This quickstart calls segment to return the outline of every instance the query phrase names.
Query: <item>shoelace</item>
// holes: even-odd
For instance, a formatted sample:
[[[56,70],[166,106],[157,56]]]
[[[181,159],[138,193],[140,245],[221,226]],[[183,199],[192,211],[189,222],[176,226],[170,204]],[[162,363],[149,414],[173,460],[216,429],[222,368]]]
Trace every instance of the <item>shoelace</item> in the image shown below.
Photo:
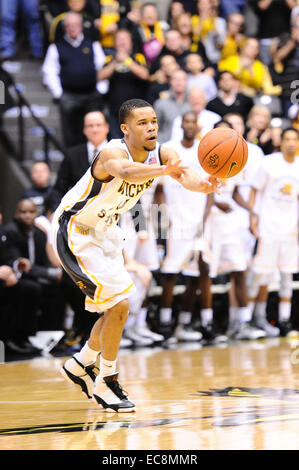
[[[123,399],[127,399],[128,394],[127,393],[125,390],[123,390],[118,381],[113,381],[106,384],[109,386],[109,387],[118,398]]]
[[[85,368],[86,374],[89,375],[92,380],[95,381],[96,378],[99,373],[99,368],[93,364],[89,366],[86,366]]]

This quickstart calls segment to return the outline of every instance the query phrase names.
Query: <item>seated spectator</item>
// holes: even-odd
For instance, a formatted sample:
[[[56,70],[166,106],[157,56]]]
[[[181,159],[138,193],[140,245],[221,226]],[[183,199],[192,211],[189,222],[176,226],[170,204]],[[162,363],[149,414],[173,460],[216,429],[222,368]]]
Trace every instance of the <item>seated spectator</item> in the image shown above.
[[[241,114],[244,120],[246,121],[248,114],[254,103],[252,98],[245,95],[239,92],[240,86],[240,82],[234,76],[231,72],[227,71],[222,71],[218,76],[218,94],[213,100],[209,101],[207,105],[207,109],[214,112],[218,114],[222,117],[228,113],[234,112]]]
[[[80,14],[83,20],[83,32],[84,36],[89,38],[94,41],[99,40],[99,34],[98,30],[94,26],[93,18],[86,12],[86,0],[67,0],[67,9],[62,13],[57,16],[53,19],[50,27],[49,38],[49,42],[51,43],[60,41],[63,37],[65,33],[63,22],[68,12],[69,11]]]
[[[213,112],[206,109],[207,101],[204,93],[201,89],[193,88],[190,92],[188,97],[189,109],[195,113],[197,117],[198,131],[196,137],[197,139],[201,139],[206,133],[213,129],[216,123],[221,120],[221,117],[217,114]],[[171,140],[176,140],[182,138],[182,114],[180,113],[173,121],[171,133]]]
[[[109,80],[109,92],[107,96],[107,101],[109,109],[109,114],[110,134],[112,138],[121,138],[123,135],[120,129],[118,117],[119,108],[122,103],[129,99],[136,98],[145,99],[147,87],[148,86],[149,72],[144,55],[140,53],[133,54],[133,44],[131,34],[128,30],[118,30],[115,36],[115,53],[107,57],[103,68],[99,73],[99,80]]]
[[[54,99],[59,100],[62,130],[65,147],[69,147],[84,142],[84,136],[82,132],[84,115],[89,111],[102,108],[102,97],[100,92],[103,91],[99,82],[97,74],[104,64],[105,60],[105,55],[99,43],[85,37],[83,33],[82,17],[79,14],[70,12],[66,16],[64,20],[64,24],[66,35],[56,44],[51,44],[48,49],[42,69],[44,83],[49,89],[52,94]]]
[[[2,223],[2,214],[0,210],[0,303],[1,307],[0,312],[1,329],[0,334],[0,339],[5,342],[5,346],[8,352],[25,353],[33,353],[33,348],[28,344],[28,340],[26,333],[23,329],[25,316],[28,312],[30,319],[30,311],[35,302],[35,291],[25,284],[21,279],[22,273],[30,270],[30,263],[23,258],[15,259],[11,248],[11,244],[5,233]],[[24,322],[19,322],[21,317]]]
[[[101,111],[95,111],[86,114],[84,118],[84,123],[83,132],[86,138],[86,142],[73,147],[67,150],[66,154],[59,168],[56,180],[53,186],[52,197],[56,197],[56,201],[59,202],[69,189],[75,185],[78,180],[82,177],[89,167],[92,161],[95,156],[107,142],[107,138],[109,130],[109,126],[105,116]]]
[[[63,309],[59,299],[57,287],[62,275],[62,268],[56,268],[51,265],[46,251],[47,238],[44,232],[34,225],[37,214],[37,210],[35,204],[29,199],[22,199],[17,205],[14,219],[6,224],[5,229],[5,233],[11,245],[14,259],[24,258],[29,266],[28,270],[22,273],[22,281],[26,281],[35,292],[35,297],[30,300],[30,310],[25,318],[20,319],[20,328],[23,324],[24,336],[23,340],[36,333],[39,329],[52,330],[58,330],[62,329],[63,323]],[[42,313],[38,318],[37,314],[40,309]]]
[[[229,71],[235,75],[240,80],[241,86],[241,91],[248,96],[254,97],[260,92],[270,95],[280,95],[282,89],[278,86],[274,86],[272,80],[268,67],[263,64],[258,58],[259,50],[259,42],[254,38],[247,38],[247,39],[241,50],[239,55],[229,56],[228,58],[221,60],[218,64],[219,71]]]
[[[16,24],[20,14],[22,15],[22,19],[27,31],[31,50],[32,57],[35,59],[41,59],[43,55],[43,39],[41,33],[41,25],[38,0],[1,0],[1,17],[0,42],[1,58],[7,60],[11,60],[14,58],[16,51],[15,47],[16,37]]]
[[[228,57],[239,54],[240,50],[245,43],[246,39],[242,32],[244,27],[244,16],[241,14],[236,12],[229,15],[227,19],[227,25],[226,34],[223,46],[221,50],[221,59],[225,59]]]
[[[190,13],[187,12],[180,15],[176,20],[174,29],[178,30],[181,35],[183,48],[187,51],[200,54],[204,63],[204,68],[208,67],[211,65],[206,55],[205,48],[201,41],[195,41],[192,35],[192,22]]]
[[[155,109],[159,124],[159,130],[158,139],[162,144],[170,139],[173,122],[175,118],[185,112],[190,110],[187,93],[187,73],[183,70],[180,69],[174,72],[170,80],[170,91],[163,97],[158,99],[154,104],[154,109]]]
[[[211,63],[216,65],[221,56],[221,49],[224,43],[226,30],[226,21],[222,18],[218,16],[218,5],[212,0],[197,0],[197,13],[192,16],[192,21],[193,41],[196,42],[201,41],[205,48],[208,59]]]
[[[299,63],[298,59],[299,55],[299,17],[295,16],[292,22],[290,32],[281,34],[272,44],[271,51],[275,71],[275,75],[273,78],[274,82],[280,85],[282,89],[281,98],[284,117],[288,117],[288,111],[292,103],[292,95],[295,91],[292,85],[298,77],[299,71]]]
[[[26,199],[29,198],[33,201],[37,208],[38,214],[41,214],[44,210],[44,206],[45,200],[51,190],[50,178],[51,176],[49,167],[47,163],[43,162],[37,162],[32,165],[31,171],[31,178],[32,186],[24,191],[22,199]]]
[[[161,56],[160,63],[160,67],[150,78],[150,84],[147,90],[146,101],[152,104],[162,96],[163,92],[168,91],[170,87],[170,82],[172,75],[175,71],[179,69],[179,65],[173,56],[169,55]]]
[[[199,88],[203,90],[208,101],[214,99],[217,95],[217,87],[215,82],[213,78],[209,74],[204,72],[204,64],[202,58],[199,54],[195,53],[190,53],[186,58],[186,64],[185,69],[187,72],[187,88],[188,92],[193,88]]]
[[[142,47],[142,51],[146,58],[150,64],[160,53],[163,46],[165,42],[165,32],[168,28],[168,24],[160,21],[159,20],[157,8],[155,4],[150,2],[145,2],[141,8],[141,19],[140,24],[138,28],[139,34],[141,41]]]
[[[251,142],[259,146],[263,151],[265,155],[273,153],[274,147],[272,142],[271,129],[270,130],[271,115],[269,111],[265,106],[256,105],[252,107],[249,113],[247,123],[247,127],[245,133],[245,137],[248,142]]]
[[[165,44],[160,53],[152,63],[150,69],[151,73],[154,73],[159,67],[161,57],[165,55],[172,55],[176,60],[181,68],[184,68],[184,64],[185,59],[189,52],[189,51],[185,50],[184,48],[181,34],[176,29],[170,29],[165,34]]]

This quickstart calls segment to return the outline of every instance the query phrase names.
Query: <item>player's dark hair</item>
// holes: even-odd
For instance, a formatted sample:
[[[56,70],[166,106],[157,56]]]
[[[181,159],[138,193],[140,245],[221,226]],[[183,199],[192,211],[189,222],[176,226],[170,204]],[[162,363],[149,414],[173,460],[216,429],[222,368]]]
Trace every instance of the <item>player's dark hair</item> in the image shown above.
[[[133,109],[140,108],[149,107],[154,108],[151,104],[144,100],[140,99],[131,99],[126,101],[121,105],[121,106],[119,110],[119,124],[123,124]]]
[[[221,119],[221,120],[214,124],[213,128],[223,127],[223,125],[225,125],[230,128],[232,128],[232,126],[227,120],[223,119]]]
[[[281,140],[283,139],[285,134],[290,131],[292,131],[296,133],[299,138],[299,134],[298,130],[293,127],[288,127],[284,129],[283,130],[281,136]]]

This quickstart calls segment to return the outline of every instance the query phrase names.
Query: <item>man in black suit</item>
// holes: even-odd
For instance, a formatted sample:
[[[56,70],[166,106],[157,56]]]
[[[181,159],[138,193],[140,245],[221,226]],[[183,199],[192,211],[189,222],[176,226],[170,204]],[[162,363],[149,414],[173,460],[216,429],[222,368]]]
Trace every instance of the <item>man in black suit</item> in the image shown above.
[[[14,312],[14,327],[13,327],[15,339],[19,344],[26,344],[29,336],[34,335],[39,329],[50,330],[58,330],[62,329],[64,312],[59,299],[59,293],[58,284],[62,275],[62,269],[53,267],[48,259],[46,250],[47,236],[43,231],[33,224],[37,215],[37,207],[31,199],[24,199],[18,202],[14,219],[7,223],[4,228],[4,233],[10,245],[12,259],[16,260],[23,259],[23,263],[27,263],[27,268],[25,272],[21,272],[17,269],[17,275],[19,279],[21,294],[23,300],[23,304],[18,312]],[[41,310],[42,315],[38,317],[38,310]]]

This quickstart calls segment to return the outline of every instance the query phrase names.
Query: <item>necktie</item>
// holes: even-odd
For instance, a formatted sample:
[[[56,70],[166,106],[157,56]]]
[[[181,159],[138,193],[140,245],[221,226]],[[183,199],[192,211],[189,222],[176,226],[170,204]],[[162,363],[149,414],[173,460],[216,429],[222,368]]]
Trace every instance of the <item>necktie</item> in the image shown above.
[[[30,231],[28,235],[28,250],[29,260],[31,265],[34,264],[35,260],[35,247],[34,240],[33,231]]]

